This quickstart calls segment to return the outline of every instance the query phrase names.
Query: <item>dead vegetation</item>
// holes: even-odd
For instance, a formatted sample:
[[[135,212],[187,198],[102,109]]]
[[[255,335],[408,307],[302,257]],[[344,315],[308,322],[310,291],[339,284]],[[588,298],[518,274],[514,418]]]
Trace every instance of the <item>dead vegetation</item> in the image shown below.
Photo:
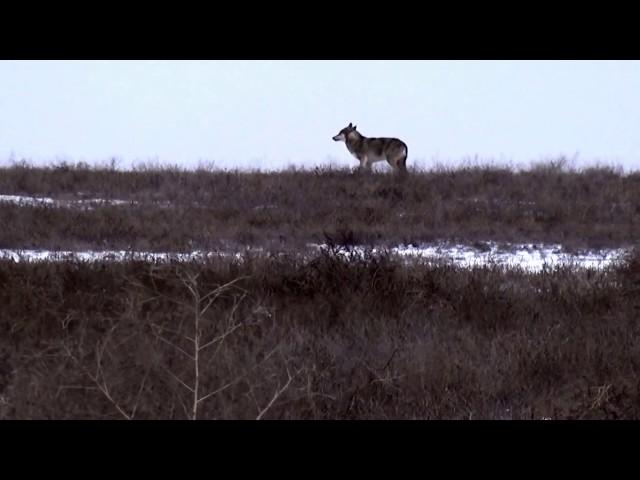
[[[602,167],[576,171],[561,164],[543,164],[522,172],[493,166],[411,172],[403,178],[382,174],[363,175],[341,170],[289,171],[274,173],[144,168],[128,172],[82,165],[41,168],[20,164],[0,169],[0,194],[47,196],[66,200],[93,198],[129,200],[123,205],[96,204],[89,208],[0,204],[0,248],[122,249],[172,251],[252,246],[277,247],[286,254],[218,258],[188,263],[155,263],[151,261],[26,263],[0,259],[0,419],[350,419],[633,419],[640,414],[640,255],[632,251],[622,266],[602,271],[557,268],[535,273],[489,267],[468,270],[445,265],[422,265],[383,255],[337,255],[354,244],[392,245],[439,241],[551,242],[581,248],[633,245],[640,234],[640,176]],[[311,259],[287,253],[311,241],[329,244],[323,253]]]
[[[462,269],[446,266],[405,265],[385,256],[338,256],[329,251],[307,262],[297,257],[222,259],[190,264],[116,263],[25,263],[0,261],[0,417],[6,419],[45,418],[70,419],[495,419],[588,418],[633,419],[640,415],[640,326],[638,322],[640,283],[637,253],[616,271],[549,270],[536,274],[493,268]]]
[[[0,248],[129,249],[148,251],[184,251],[252,246],[293,250],[311,242],[323,242],[326,236],[352,243],[385,245],[414,244],[443,240],[468,243],[487,241],[560,243],[569,248],[600,248],[632,245],[640,235],[640,173],[624,174],[609,166],[575,170],[557,162],[537,165],[523,172],[496,166],[473,166],[412,172],[403,179],[386,173],[358,174],[347,170],[323,169],[304,171],[292,169],[276,173],[178,169],[174,167],[141,167],[132,171],[63,164],[40,169],[23,163],[0,169],[0,194],[49,196],[58,199],[103,198],[130,201],[122,205],[96,205],[93,209],[63,208],[52,205],[24,206],[0,203]]]

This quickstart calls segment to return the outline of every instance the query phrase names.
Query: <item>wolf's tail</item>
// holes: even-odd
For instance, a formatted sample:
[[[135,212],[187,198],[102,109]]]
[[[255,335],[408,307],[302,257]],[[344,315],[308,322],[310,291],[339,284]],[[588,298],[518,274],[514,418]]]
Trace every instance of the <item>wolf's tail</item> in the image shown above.
[[[407,169],[406,165],[407,161],[408,153],[408,148],[405,143],[404,149],[405,147],[405,154],[401,161],[400,162],[399,166],[401,170],[406,171]]]

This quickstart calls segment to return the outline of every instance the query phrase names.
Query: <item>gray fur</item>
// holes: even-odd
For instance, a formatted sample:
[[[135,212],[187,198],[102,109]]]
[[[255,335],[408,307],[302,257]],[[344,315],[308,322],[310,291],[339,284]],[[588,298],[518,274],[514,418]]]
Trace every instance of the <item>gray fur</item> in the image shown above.
[[[365,137],[357,131],[357,127],[350,124],[333,137],[333,141],[344,141],[349,151],[360,163],[361,169],[371,170],[372,165],[377,162],[386,160],[396,171],[406,171],[406,163],[408,152],[408,147],[404,142],[396,138],[380,137]]]

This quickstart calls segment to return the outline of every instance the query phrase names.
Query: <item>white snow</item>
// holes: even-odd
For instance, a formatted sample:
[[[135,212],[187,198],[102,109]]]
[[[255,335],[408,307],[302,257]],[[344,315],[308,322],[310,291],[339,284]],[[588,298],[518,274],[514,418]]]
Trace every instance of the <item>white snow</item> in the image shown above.
[[[622,248],[594,250],[571,253],[564,250],[562,245],[526,244],[506,244],[502,246],[489,241],[483,248],[479,248],[467,245],[440,244],[420,246],[400,246],[387,249],[390,254],[412,259],[418,259],[433,263],[446,263],[469,268],[477,266],[497,265],[507,267],[519,267],[525,270],[535,272],[540,271],[545,268],[563,265],[591,269],[603,269],[622,257],[628,251]],[[362,254],[366,251],[364,247],[354,247],[350,250],[357,254]],[[309,246],[318,249],[323,249],[327,246],[314,244]],[[375,247],[370,251],[374,254],[380,253],[381,249]],[[344,255],[349,254],[346,249],[339,252]]]
[[[0,195],[0,202],[17,204],[24,205],[35,205],[43,203],[49,204],[54,203],[54,199],[47,197],[32,197],[16,195]]]
[[[417,260],[435,264],[444,263],[468,268],[476,266],[495,265],[507,267],[518,267],[531,272],[537,272],[547,267],[565,265],[588,269],[601,269],[610,265],[619,259],[627,251],[623,249],[612,249],[571,253],[564,251],[561,245],[506,245],[500,246],[494,243],[489,243],[483,248],[477,248],[472,246],[440,244],[417,247],[401,246],[388,249],[389,253],[403,257],[408,261]],[[211,252],[197,251],[187,253],[118,251],[63,251],[0,249],[0,259],[11,259],[15,261],[63,261],[68,260],[91,261],[122,261],[128,259],[156,261],[190,261],[219,256],[226,257],[233,256],[241,260],[249,252],[261,254],[266,252],[261,249],[248,249],[244,252],[237,252],[220,250]],[[310,255],[317,254],[325,245],[309,244]],[[357,255],[365,254],[365,247],[354,247],[349,250]],[[381,253],[381,249],[371,249],[373,255]],[[341,250],[338,254],[347,255],[348,250]]]
[[[529,271],[540,271],[544,268],[562,265],[570,265],[578,268],[601,269],[618,260],[627,251],[621,248],[574,252],[567,252],[560,244],[498,244],[494,242],[487,242],[478,246],[443,243],[431,244],[420,246],[396,246],[385,250],[390,253],[404,258],[408,261],[417,260],[432,263],[446,263],[464,267],[495,265],[510,267],[519,267]],[[177,260],[182,261],[190,261],[212,256],[235,256],[242,259],[245,253],[228,251],[177,253],[163,253],[120,251],[64,251],[0,249],[0,259],[10,258],[16,261],[55,261],[74,260],[87,261],[135,259],[157,261]],[[90,209],[100,205],[132,205],[140,203],[134,200],[104,199],[99,198],[62,200],[48,197],[41,197],[14,195],[0,195],[0,203],[10,203],[23,206],[50,205],[57,207],[82,207]],[[348,249],[341,249],[339,253],[345,255],[349,253],[364,254],[366,250],[362,245]],[[309,244],[308,247],[312,254],[326,248],[327,245]],[[370,253],[377,254],[381,252],[382,248],[372,248]],[[159,206],[169,206],[170,202],[158,202]],[[256,252],[261,253],[262,249],[247,249]],[[271,205],[264,205],[259,208],[271,208]]]
[[[94,251],[59,251],[19,249],[0,249],[0,259],[11,259],[15,261],[27,261],[31,262],[40,261],[69,261],[73,260],[90,262],[93,261],[115,261],[132,260],[165,261],[173,260],[182,261],[187,261],[203,259],[206,257],[219,256],[230,256],[234,254],[222,252],[203,252],[197,251],[188,253],[140,252],[120,250]],[[235,254],[237,256],[241,254]]]
[[[0,202],[9,203],[25,206],[51,205],[59,207],[71,207],[80,206],[91,207],[96,204],[109,205],[122,205],[135,204],[139,202],[131,200],[109,199],[94,198],[90,199],[72,199],[68,200],[56,199],[49,197],[39,197],[15,195],[0,195]]]

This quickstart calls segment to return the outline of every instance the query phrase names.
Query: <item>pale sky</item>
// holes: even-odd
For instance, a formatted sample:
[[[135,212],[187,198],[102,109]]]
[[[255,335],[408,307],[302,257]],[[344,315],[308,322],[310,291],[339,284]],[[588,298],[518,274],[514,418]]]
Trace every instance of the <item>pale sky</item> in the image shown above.
[[[640,61],[165,61],[0,61],[0,163],[24,158],[38,164],[62,161],[103,163],[115,156],[124,168],[148,161],[192,167],[207,161],[221,168],[285,168],[291,164],[308,167],[329,163],[353,167],[357,165],[342,143],[332,142],[331,137],[352,121],[365,136],[397,136],[409,146],[408,165],[417,164],[428,167],[438,163],[458,163],[467,159],[524,164],[566,155],[579,167],[597,162],[624,166],[628,170],[640,169]]]

